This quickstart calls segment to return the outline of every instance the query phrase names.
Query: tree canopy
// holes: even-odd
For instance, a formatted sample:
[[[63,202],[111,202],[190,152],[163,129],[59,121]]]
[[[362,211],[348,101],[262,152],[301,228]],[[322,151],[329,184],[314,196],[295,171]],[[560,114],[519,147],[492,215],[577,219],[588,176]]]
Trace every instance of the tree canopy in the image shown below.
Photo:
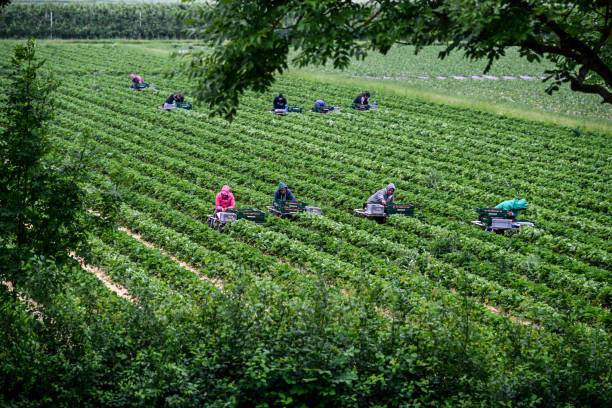
[[[49,257],[66,258],[68,250],[74,250],[82,241],[86,230],[82,219],[84,191],[79,184],[84,178],[84,166],[82,152],[77,152],[67,161],[64,153],[56,150],[50,140],[50,122],[53,118],[55,101],[54,93],[59,85],[51,73],[43,69],[44,61],[36,56],[35,42],[32,38],[26,44],[15,46],[15,55],[11,58],[6,87],[0,99],[0,263],[5,267],[1,273],[15,273],[19,271],[23,260],[34,254]],[[19,277],[9,274],[9,278],[14,282]]]
[[[424,46],[441,43],[445,45],[441,58],[456,50],[462,50],[469,59],[488,59],[486,73],[494,61],[504,55],[507,47],[518,47],[521,56],[531,61],[550,60],[555,68],[546,72],[549,83],[548,92],[552,93],[563,83],[568,83],[573,91],[600,95],[603,103],[612,103],[612,0],[398,0],[344,1],[332,0],[290,1],[223,0],[214,2],[181,14],[190,27],[190,34],[212,46],[213,52],[195,51],[189,54],[191,58],[182,69],[194,83],[196,99],[206,102],[215,114],[220,114],[230,119],[235,115],[240,96],[245,90],[264,91],[273,83],[275,74],[283,72],[289,66],[289,50],[295,50],[292,62],[300,66],[332,62],[335,68],[346,68],[352,58],[362,58],[370,51],[378,51],[384,54],[395,44],[414,44],[417,52]]]

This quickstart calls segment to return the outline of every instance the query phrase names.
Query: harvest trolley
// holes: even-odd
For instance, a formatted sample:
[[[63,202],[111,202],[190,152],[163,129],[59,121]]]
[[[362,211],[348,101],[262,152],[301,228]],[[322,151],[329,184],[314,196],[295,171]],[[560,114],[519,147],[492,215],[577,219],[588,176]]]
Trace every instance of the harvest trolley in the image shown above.
[[[322,107],[318,107],[311,109],[311,112],[318,113],[326,113],[337,112],[341,111],[339,107],[321,106]]]
[[[296,214],[304,212],[308,212],[319,215],[323,215],[322,214],[321,208],[313,206],[307,206],[306,203],[299,201],[279,201],[278,206],[266,206],[267,210],[275,216],[282,218],[291,218]]]
[[[353,216],[371,219],[383,224],[389,216],[393,215],[410,216],[414,216],[414,205],[410,204],[389,204],[385,205],[373,203],[367,203],[363,209],[354,209]]]
[[[374,105],[364,104],[357,104],[353,103],[350,108],[359,111],[363,111],[376,110],[377,108],[376,103],[372,104]]]
[[[229,209],[225,212],[219,212],[215,214],[207,214],[209,228],[216,229],[220,232],[222,232],[224,226],[229,222],[241,219],[246,219],[260,225],[265,223],[265,212],[250,208],[241,208],[237,209]]]
[[[493,231],[497,233],[502,233],[507,230],[520,228],[525,226],[532,227],[536,226],[533,222],[524,220],[517,220],[512,212],[507,210],[492,208],[477,208],[476,211],[478,214],[478,220],[472,221],[471,224],[479,227],[487,231]]]
[[[175,104],[175,108],[178,108],[188,110],[192,110],[192,104],[187,102],[176,102]],[[164,110],[168,111],[172,109],[165,109],[163,108],[165,107],[161,106],[156,107],[161,110]]]
[[[132,85],[130,89],[140,91],[140,90],[148,88],[155,89],[155,86],[151,84],[145,83],[136,83]]]
[[[288,113],[302,113],[302,107],[290,106],[285,109],[272,109],[270,112],[276,115],[284,116]]]
[[[192,104],[188,102],[176,102],[175,104],[177,108],[180,108],[188,110],[192,110]]]

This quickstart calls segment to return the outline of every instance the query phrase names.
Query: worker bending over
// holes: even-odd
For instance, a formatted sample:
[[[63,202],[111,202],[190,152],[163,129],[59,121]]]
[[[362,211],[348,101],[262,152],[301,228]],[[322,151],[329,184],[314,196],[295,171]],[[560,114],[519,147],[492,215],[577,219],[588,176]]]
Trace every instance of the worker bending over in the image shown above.
[[[134,89],[136,88],[136,84],[140,84],[144,83],[143,79],[139,76],[134,74],[130,74],[130,78],[132,83],[131,88]]]
[[[512,199],[503,202],[494,207],[496,209],[500,209],[505,210],[512,213],[512,216],[515,220],[518,216],[519,211],[527,208],[527,199]]]
[[[362,93],[355,98],[353,102],[353,104],[360,105],[369,105],[370,103],[370,94],[367,90],[366,92]]]
[[[316,100],[313,107],[313,111],[315,111],[320,108],[323,107],[327,107],[329,106],[324,100],[318,99],[320,100]]]
[[[176,107],[176,102],[183,102],[184,99],[182,95],[177,93],[178,94],[172,94],[168,97],[163,106],[164,111],[165,110],[170,110]]]
[[[273,109],[285,109],[285,108],[287,105],[287,101],[285,97],[281,93],[274,99],[273,104],[274,105]]]

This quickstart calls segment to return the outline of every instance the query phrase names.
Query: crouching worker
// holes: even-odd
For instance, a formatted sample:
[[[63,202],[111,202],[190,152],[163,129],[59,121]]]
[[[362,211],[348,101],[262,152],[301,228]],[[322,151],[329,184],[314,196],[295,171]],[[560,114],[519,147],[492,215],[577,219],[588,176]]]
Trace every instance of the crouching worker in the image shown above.
[[[510,213],[507,215],[511,215],[513,219],[517,218],[520,210],[523,210],[527,208],[527,199],[511,199],[513,200],[508,200],[501,203],[494,207],[496,209],[500,209],[508,211]]]
[[[395,187],[393,183],[390,183],[388,186],[378,191],[371,196],[364,205],[364,209],[367,203],[373,203],[385,205],[393,202],[394,198]]]
[[[215,209],[211,218],[210,216],[208,223],[211,228],[214,228],[216,220],[219,220],[219,213],[225,212],[229,209],[235,208],[235,200],[233,195],[230,191],[230,187],[228,185],[224,185],[221,190],[216,196],[215,203]]]
[[[221,190],[216,196],[216,206],[215,213],[220,212],[224,212],[230,209],[235,209],[235,200],[233,195],[230,191],[230,187],[228,185],[224,185]]]
[[[130,78],[132,83],[131,88],[132,89],[136,89],[137,84],[143,84],[144,82],[142,78],[142,77],[139,76],[134,74],[130,74]]]
[[[290,189],[288,189],[286,184],[282,182],[280,182],[277,190],[274,196],[274,207],[278,207],[280,201],[296,201],[295,198]]]
[[[176,108],[176,102],[183,102],[184,100],[183,96],[182,95],[177,93],[178,94],[172,94],[168,97],[163,106],[162,109],[168,111],[172,109]]]
[[[329,105],[323,100],[320,99],[315,101],[312,111],[316,112],[321,108],[325,107],[329,107]]]
[[[285,109],[287,105],[287,101],[281,92],[277,97],[276,96],[273,102],[273,109]]]
[[[370,93],[366,91],[367,92],[362,93],[355,98],[353,102],[354,105],[370,105]]]

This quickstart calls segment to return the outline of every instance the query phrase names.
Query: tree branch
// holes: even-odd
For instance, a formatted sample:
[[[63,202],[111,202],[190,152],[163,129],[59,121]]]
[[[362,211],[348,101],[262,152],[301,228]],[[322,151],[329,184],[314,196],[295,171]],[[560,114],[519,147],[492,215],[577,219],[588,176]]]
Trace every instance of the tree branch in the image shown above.
[[[577,78],[572,78],[570,81],[570,86],[572,91],[582,92],[583,93],[596,94],[601,96],[603,100],[602,103],[608,103],[612,104],[612,93],[604,87],[600,85],[594,84],[585,84]]]
[[[556,22],[548,20],[545,15],[541,15],[537,18],[552,30],[560,38],[560,49],[564,52],[546,51],[571,58],[585,67],[593,71],[599,75],[609,87],[612,87],[612,70],[602,61],[597,52],[593,50],[586,44],[564,31]],[[598,86],[593,86],[584,84],[580,82],[574,86],[583,89],[594,89]],[[592,93],[601,93],[597,91]],[[574,89],[573,83],[571,88]]]
[[[383,9],[383,7],[379,7],[377,11],[361,24],[360,26],[356,27],[356,29],[360,29],[367,26],[379,16]]]
[[[580,54],[571,51],[560,47],[549,45],[543,44],[532,40],[521,43],[524,47],[536,52],[540,54],[544,54],[546,53],[559,55],[571,59],[578,59],[580,56]]]

